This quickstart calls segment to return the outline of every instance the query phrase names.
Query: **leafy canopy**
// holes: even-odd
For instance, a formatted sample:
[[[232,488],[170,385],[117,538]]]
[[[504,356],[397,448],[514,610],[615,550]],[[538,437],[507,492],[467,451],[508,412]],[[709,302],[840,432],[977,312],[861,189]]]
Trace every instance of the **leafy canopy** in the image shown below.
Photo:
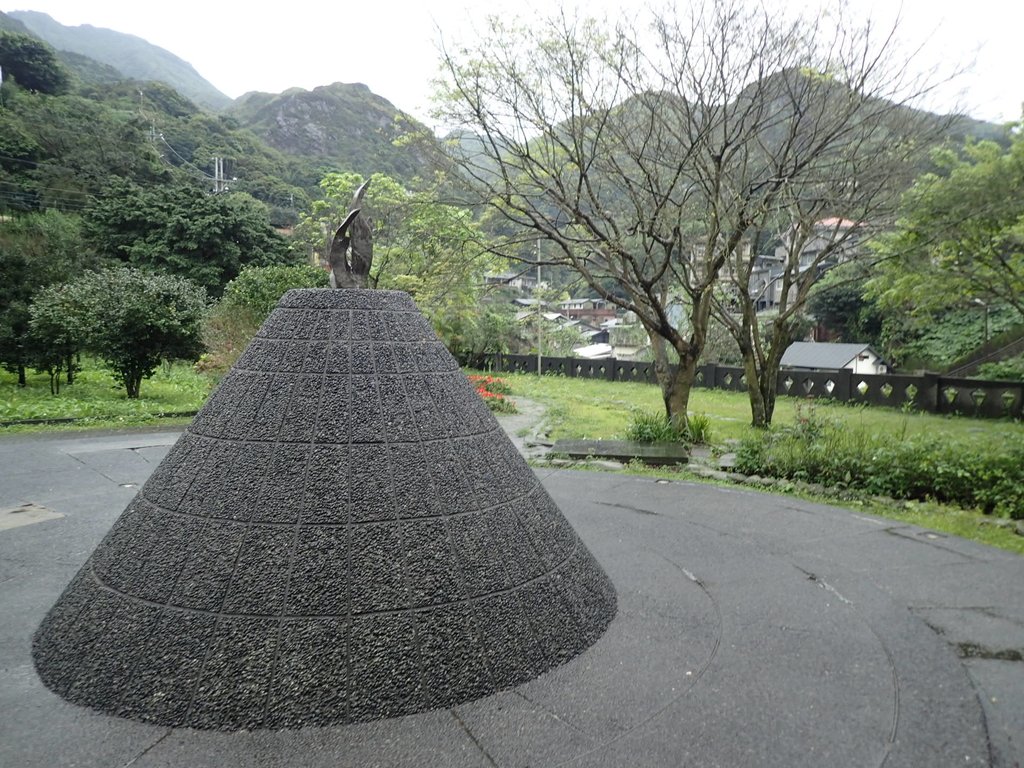
[[[923,175],[904,197],[901,218],[894,233],[879,240],[878,248],[884,259],[884,267],[868,287],[886,308],[906,309],[923,316],[954,306],[1010,305],[1024,321],[1024,122],[1018,125],[1008,150],[990,141],[966,145],[961,156],[946,149],[934,157],[942,172]]]
[[[46,286],[63,281],[85,269],[95,268],[98,263],[91,251],[82,244],[80,218],[52,211],[16,216],[0,223],[0,341],[0,364],[24,380],[24,368],[33,363],[28,344],[30,306],[36,293]]]
[[[212,195],[195,186],[162,186],[143,188],[123,180],[112,180],[105,194],[85,213],[86,229],[89,240],[101,254],[134,265],[157,269],[188,278],[216,296],[248,264],[262,265],[284,262],[287,258],[287,244],[271,227],[265,205],[242,193]]]
[[[369,280],[370,287],[408,292],[432,321],[440,334],[452,345],[459,346],[459,336],[467,333],[476,313],[477,297],[483,272],[494,265],[482,244],[479,231],[468,209],[441,202],[437,189],[414,192],[386,174],[373,174],[361,209],[371,224],[373,239],[373,262]],[[326,254],[331,238],[349,210],[353,193],[364,179],[352,173],[330,173],[319,184],[323,196],[312,204],[310,212],[301,215],[295,234],[295,244],[315,255]]]
[[[202,351],[201,329],[208,298],[202,288],[181,277],[147,272],[129,267],[118,267],[86,274],[53,290],[50,295],[74,306],[77,310],[69,316],[69,322],[79,324],[69,330],[85,338],[85,348],[99,355],[113,370],[116,378],[125,387],[128,398],[138,398],[142,379],[151,377],[162,361],[197,359]]]
[[[0,30],[0,68],[2,68],[4,80],[12,79],[24,89],[46,94],[57,94],[65,92],[69,85],[70,79],[67,72],[60,63],[54,51],[50,46],[31,36],[18,33]]]

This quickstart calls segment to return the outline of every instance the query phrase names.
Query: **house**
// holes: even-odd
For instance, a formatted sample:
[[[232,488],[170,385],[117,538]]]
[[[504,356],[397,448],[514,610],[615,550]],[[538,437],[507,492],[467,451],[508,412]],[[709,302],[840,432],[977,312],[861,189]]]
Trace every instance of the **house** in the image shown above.
[[[815,221],[809,232],[799,234],[795,229],[783,236],[782,243],[775,250],[774,256],[781,263],[785,263],[790,257],[791,250],[799,247],[798,260],[800,273],[816,264],[819,273],[837,264],[847,261],[855,255],[866,233],[865,225],[848,219],[832,217]],[[829,252],[823,259],[822,255],[825,251]]]
[[[832,267],[842,263],[855,256],[865,235],[864,224],[841,218],[827,218],[815,221],[809,232],[801,234],[794,229],[782,236],[781,241],[772,254],[763,254],[756,256],[750,275],[748,289],[758,311],[773,309],[782,302],[783,277],[792,258],[796,258],[795,270],[791,265],[791,279],[795,279],[811,268],[815,271],[815,279]],[[795,287],[790,287],[789,303],[795,298]]]
[[[531,269],[518,272],[489,273],[484,275],[484,284],[490,286],[507,286],[511,288],[524,293],[534,291],[537,287],[537,280]]]
[[[833,343],[795,342],[786,349],[781,361],[781,367],[804,370],[838,370],[847,369],[859,374],[884,374],[888,372],[888,365],[869,345],[861,343]]]
[[[560,302],[559,310],[568,317],[585,321],[592,325],[596,325],[602,322],[616,317],[616,309],[607,300],[592,298],[579,298]]]
[[[609,359],[613,357],[614,352],[611,345],[604,343],[598,343],[572,349],[573,356],[577,358],[592,360],[605,359]]]

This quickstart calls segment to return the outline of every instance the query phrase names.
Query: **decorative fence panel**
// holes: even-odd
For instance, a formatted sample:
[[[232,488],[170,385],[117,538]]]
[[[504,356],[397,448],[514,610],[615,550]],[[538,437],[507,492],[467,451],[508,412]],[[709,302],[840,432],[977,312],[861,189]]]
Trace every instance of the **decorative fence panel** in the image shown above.
[[[959,414],[983,418],[1024,417],[1024,383],[944,377],[934,374],[912,375],[893,374],[877,375],[857,374],[849,370],[823,371],[784,369],[778,375],[777,394],[805,398],[824,398],[845,402],[901,408],[944,414]],[[541,373],[594,379],[656,383],[653,363],[610,359],[592,360],[560,357],[540,358]],[[460,363],[473,368],[498,372],[537,373],[538,357],[529,355],[482,354],[460,356]],[[746,377],[743,368],[707,364],[697,370],[696,386],[742,392],[746,391]]]

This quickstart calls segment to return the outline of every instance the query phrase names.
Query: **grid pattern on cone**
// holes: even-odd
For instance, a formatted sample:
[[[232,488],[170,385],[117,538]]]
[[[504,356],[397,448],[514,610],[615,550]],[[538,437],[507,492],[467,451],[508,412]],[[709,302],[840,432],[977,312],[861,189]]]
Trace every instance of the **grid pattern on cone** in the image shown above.
[[[141,490],[42,623],[33,646],[37,668],[48,687],[71,701],[112,713],[166,725],[227,729],[278,728],[363,721],[451,706],[526,681],[581,652],[599,637],[615,613],[614,589],[407,295],[393,292],[290,291],[195,420]]]

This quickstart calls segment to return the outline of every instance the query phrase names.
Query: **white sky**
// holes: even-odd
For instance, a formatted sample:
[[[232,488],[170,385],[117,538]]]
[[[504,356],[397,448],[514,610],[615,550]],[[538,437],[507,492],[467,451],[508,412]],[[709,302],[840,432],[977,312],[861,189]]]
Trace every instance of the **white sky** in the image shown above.
[[[430,82],[437,72],[439,27],[447,40],[460,39],[488,14],[516,12],[528,18],[533,7],[551,7],[553,2],[534,6],[529,1],[495,0],[473,3],[468,0],[422,0],[345,3],[304,2],[291,7],[274,4],[275,11],[262,11],[257,5],[213,0],[178,0],[161,4],[126,0],[3,0],[3,11],[30,10],[45,12],[66,26],[88,24],[137,35],[191,63],[202,76],[231,98],[253,90],[277,93],[294,86],[308,89],[335,82],[362,82],[401,109],[428,123]],[[847,0],[853,14],[889,22],[902,6],[902,36],[913,46],[926,44],[926,51],[915,58],[925,64],[951,68],[974,61],[973,70],[956,80],[957,88],[944,93],[935,108],[951,110],[959,106],[975,117],[998,121],[1019,120],[1024,99],[1024,51],[1020,38],[1024,23],[1024,2],[1017,0],[902,0]],[[590,0],[585,7],[635,17],[642,4],[628,0]],[[775,0],[783,5],[795,0]]]

